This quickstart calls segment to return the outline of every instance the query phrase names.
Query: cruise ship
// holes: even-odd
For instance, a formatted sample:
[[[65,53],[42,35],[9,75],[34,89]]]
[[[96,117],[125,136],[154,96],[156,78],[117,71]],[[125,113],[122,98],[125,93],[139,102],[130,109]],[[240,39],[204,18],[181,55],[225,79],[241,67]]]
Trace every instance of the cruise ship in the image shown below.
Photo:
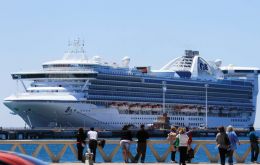
[[[84,48],[84,42],[78,39],[69,43],[68,49],[61,60],[52,61],[43,63],[41,71],[35,72],[17,72],[11,74],[12,78],[22,85],[22,90],[4,99],[4,104],[11,110],[13,115],[18,115],[32,128],[40,128],[45,127],[49,128],[62,127],[91,127],[114,130],[121,129],[123,125],[128,124],[138,127],[142,124],[148,125],[155,122],[160,115],[167,114],[171,125],[195,128],[204,125],[209,128],[214,128],[222,125],[226,126],[231,125],[238,128],[245,128],[253,125],[255,120],[257,96],[258,92],[258,76],[260,69],[253,67],[221,66],[222,61],[218,60],[210,62],[201,57],[198,51],[186,50],[183,55],[174,59],[158,70],[154,70],[149,66],[145,66],[129,67],[130,57],[124,57],[120,63],[110,63],[103,61],[98,55],[91,58],[87,58]]]

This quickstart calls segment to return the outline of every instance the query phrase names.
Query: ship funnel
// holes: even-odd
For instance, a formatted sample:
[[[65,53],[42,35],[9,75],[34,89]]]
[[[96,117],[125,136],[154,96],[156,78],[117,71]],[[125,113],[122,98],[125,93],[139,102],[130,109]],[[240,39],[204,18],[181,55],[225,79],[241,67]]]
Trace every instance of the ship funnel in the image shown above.
[[[124,67],[128,67],[130,62],[130,57],[126,56],[122,59],[122,64]]]
[[[198,56],[199,55],[199,51],[187,50],[185,50],[185,56],[191,57]]]

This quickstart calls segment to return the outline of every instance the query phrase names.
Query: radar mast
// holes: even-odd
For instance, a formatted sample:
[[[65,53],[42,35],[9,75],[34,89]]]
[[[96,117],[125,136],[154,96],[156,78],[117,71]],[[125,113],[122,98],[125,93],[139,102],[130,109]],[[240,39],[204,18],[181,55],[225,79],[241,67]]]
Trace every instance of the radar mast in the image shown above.
[[[85,43],[84,40],[79,39],[81,38],[78,38],[71,41],[69,39],[68,44],[68,49],[64,54],[63,60],[67,60],[71,59],[76,60],[74,59],[81,60],[87,60],[85,48],[84,50]]]

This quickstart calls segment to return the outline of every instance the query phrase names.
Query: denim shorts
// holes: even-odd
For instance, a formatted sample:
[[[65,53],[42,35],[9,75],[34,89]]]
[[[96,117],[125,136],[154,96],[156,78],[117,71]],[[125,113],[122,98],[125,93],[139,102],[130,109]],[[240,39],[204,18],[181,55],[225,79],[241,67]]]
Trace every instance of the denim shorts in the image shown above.
[[[120,147],[121,145],[122,149],[125,149],[129,150],[130,146],[130,140],[121,140],[120,143]]]

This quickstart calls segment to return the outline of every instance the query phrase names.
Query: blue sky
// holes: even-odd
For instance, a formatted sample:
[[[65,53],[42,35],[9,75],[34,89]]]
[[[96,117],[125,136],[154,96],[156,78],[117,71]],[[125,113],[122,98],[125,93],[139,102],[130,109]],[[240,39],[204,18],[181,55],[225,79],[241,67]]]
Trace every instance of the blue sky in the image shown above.
[[[41,69],[41,64],[47,61],[60,59],[67,47],[67,43],[69,39],[80,37],[84,39],[86,43],[86,49],[88,57],[99,55],[105,60],[111,62],[115,61],[118,62],[126,55],[131,57],[131,65],[150,65],[155,69],[159,69],[170,60],[182,54],[185,49],[190,49],[199,50],[202,57],[208,60],[223,59],[223,65],[233,64],[239,66],[251,66],[260,67],[260,53],[259,49],[260,43],[260,1],[254,0],[224,0],[212,1],[204,0],[188,1],[166,0],[162,1],[148,0],[131,0],[126,1],[118,0],[77,1],[59,0],[55,1],[51,0],[37,1],[28,0],[22,1],[10,1],[0,1],[0,48],[1,89],[0,96],[1,100],[8,96],[16,91],[16,82],[11,79],[10,73],[18,71],[35,71]],[[24,126],[24,122],[17,116],[12,116],[7,108],[0,104],[0,126],[9,127],[19,127]],[[256,118],[260,118],[260,109],[258,105]],[[256,121],[256,126],[260,128],[260,121]]]

